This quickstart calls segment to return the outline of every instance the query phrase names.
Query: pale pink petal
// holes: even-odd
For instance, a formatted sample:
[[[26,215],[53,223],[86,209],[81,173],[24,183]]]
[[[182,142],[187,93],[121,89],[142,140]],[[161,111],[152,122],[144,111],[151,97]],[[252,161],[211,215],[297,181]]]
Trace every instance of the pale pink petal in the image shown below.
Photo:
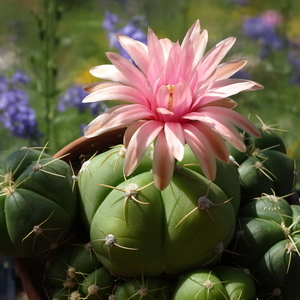
[[[209,143],[215,157],[216,157],[220,160],[226,162],[228,162],[229,156],[229,151],[224,141],[220,135],[214,131],[208,126],[203,123],[199,122],[193,122],[195,123],[191,123],[207,138],[208,143]]]
[[[224,40],[219,43],[203,56],[197,67],[199,78],[200,83],[203,82],[208,79],[222,59],[224,58],[227,53],[233,45],[235,41],[235,37],[231,37]]]
[[[172,178],[175,164],[175,160],[168,146],[165,135],[164,131],[161,131],[157,138],[154,151],[153,162],[153,173],[154,183],[157,189],[161,191],[165,189],[169,184]]]
[[[166,85],[161,85],[158,90],[156,96],[156,101],[157,107],[162,108],[169,109],[170,94],[169,90]]]
[[[154,90],[157,90],[156,86],[167,85],[171,85],[175,84],[179,81],[180,77],[179,78],[180,72],[179,74],[180,70],[177,65],[181,63],[177,61],[180,60],[180,51],[181,51],[179,43],[175,43],[172,47],[170,51],[169,55],[163,69],[160,77],[159,80],[155,82]]]
[[[201,30],[201,33],[199,37],[198,42],[195,49],[194,50],[194,57],[192,67],[195,68],[204,55],[208,40],[208,34],[207,30]]]
[[[116,110],[118,110],[118,106],[116,106],[111,108],[105,112],[101,114],[92,121],[87,125],[84,131],[85,136],[89,138],[90,137],[96,136],[106,131],[107,130],[103,130],[102,125],[103,121],[111,116],[109,114]]]
[[[145,93],[145,85],[146,79],[139,69],[133,65],[130,61],[120,55],[116,53],[108,52],[107,55],[108,58],[113,64],[124,76],[127,80],[129,85],[135,88],[143,93]]]
[[[237,105],[237,103],[233,100],[229,98],[223,98],[214,101],[206,103],[208,104],[202,105],[201,104],[201,108],[205,107],[206,106],[215,106],[222,107],[226,108],[231,109],[235,108]]]
[[[174,43],[169,39],[165,38],[159,40],[160,44],[161,44],[164,55],[164,60],[166,61],[169,55],[169,53]]]
[[[212,181],[215,179],[216,171],[216,162],[212,150],[208,141],[204,135],[194,126],[191,124],[187,123],[182,125],[183,130],[185,139],[198,161],[201,168],[204,174],[208,179]]]
[[[185,81],[180,82],[174,86],[173,93],[173,102],[172,109],[174,113],[174,118],[177,122],[178,121],[180,120],[182,116],[189,112],[193,100],[193,96],[189,86]]]
[[[111,129],[130,124],[130,123],[140,119],[153,117],[153,112],[142,105],[136,104],[132,104],[130,105],[120,105],[112,108],[104,112],[97,118],[92,121],[86,128],[85,135],[89,137],[95,136],[100,134]]]
[[[112,100],[116,100],[125,101],[130,103],[146,105],[144,106],[149,107],[149,104],[147,100],[141,92],[131,87],[123,85],[116,83],[108,87],[106,83],[103,85],[99,84],[97,87],[97,90],[90,94],[85,97],[82,102],[84,103],[101,101]]]
[[[213,79],[214,80],[221,80],[229,78],[245,66],[247,62],[247,60],[233,60],[235,61],[231,61],[220,64],[216,69],[212,76],[209,80]]]
[[[220,95],[224,95],[224,97],[228,97],[229,96],[234,95],[242,91],[246,91],[262,89],[263,87],[259,84],[253,81],[242,79],[237,79],[231,78],[233,79],[226,79],[218,81],[214,83],[211,89],[211,92],[209,92],[209,95],[213,95],[215,94]]]
[[[124,35],[119,34],[118,36],[119,40],[120,43],[136,64],[141,71],[142,71],[145,76],[147,76],[148,71],[148,67],[150,63],[150,58],[148,52],[148,47],[144,44],[129,37]]]
[[[96,77],[106,80],[108,80],[124,84],[129,85],[127,84],[131,82],[113,65],[99,65],[101,66],[96,66],[90,69],[90,74]]]
[[[246,118],[244,117],[240,114],[233,110],[228,109],[221,107],[214,106],[212,107],[206,107],[202,109],[201,108],[201,113],[205,114],[211,118],[222,120],[222,119],[230,121],[234,125],[256,137],[260,137],[260,133],[256,126]]]
[[[166,144],[168,148],[171,152],[174,157],[179,161],[183,160],[184,153],[184,149],[185,141],[183,132],[182,127],[180,123],[170,122],[166,122],[165,125],[164,130],[165,132]]]
[[[181,49],[180,58],[181,59],[175,58],[177,57],[173,58],[177,61],[177,66],[179,74],[178,81],[183,80],[187,82],[189,82],[190,78],[191,78],[193,73],[197,72],[193,72],[192,68],[194,57],[194,56],[190,54],[193,53],[193,44],[191,43],[187,43],[185,47]]]
[[[123,140],[123,144],[125,148],[128,148],[128,145],[131,139],[134,134],[138,129],[140,127],[145,123],[149,121],[147,120],[138,120],[138,121],[131,123],[126,130],[124,134]]]
[[[124,170],[125,176],[129,176],[136,168],[140,162],[145,153],[151,144],[158,135],[163,128],[163,123],[156,121],[148,121],[138,128],[136,132],[132,136],[128,144],[124,161]]]
[[[196,20],[192,26],[190,28],[186,34],[182,42],[182,48],[184,48],[185,47],[187,43],[193,42],[199,38],[200,32],[200,21],[198,20]]]
[[[163,49],[161,44],[159,40],[155,34],[152,29],[149,28],[148,31],[148,40],[147,38],[148,50],[149,54],[151,63],[153,68],[153,72],[156,74],[160,74],[161,71],[165,61]]]
[[[239,79],[226,79],[215,82],[211,87],[209,91],[204,87],[198,91],[197,95],[197,99],[194,103],[194,108],[201,106],[206,105],[211,102],[234,95],[242,91],[247,91],[261,89],[262,86],[255,82],[249,80]]]
[[[84,90],[89,93],[92,93],[107,87],[116,86],[122,85],[120,84],[115,82],[107,81],[103,81],[101,82],[97,82],[89,84],[84,86]]]
[[[228,142],[241,152],[245,152],[246,148],[246,147],[243,140],[235,126],[231,123],[225,118],[219,118],[211,114],[204,113],[204,114],[193,112],[183,117],[186,119],[194,120],[194,121],[198,120],[198,121],[202,122],[220,135]]]

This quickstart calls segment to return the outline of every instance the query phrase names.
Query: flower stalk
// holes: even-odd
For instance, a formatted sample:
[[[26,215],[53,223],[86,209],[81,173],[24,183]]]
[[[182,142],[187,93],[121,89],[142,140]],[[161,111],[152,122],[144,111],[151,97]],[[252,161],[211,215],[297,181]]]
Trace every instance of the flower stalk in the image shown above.
[[[36,16],[38,26],[40,43],[41,43],[40,50],[34,58],[34,63],[38,70],[42,70],[37,79],[38,90],[44,99],[44,109],[45,131],[45,137],[46,141],[50,141],[52,134],[52,123],[54,116],[54,107],[55,109],[54,100],[58,93],[56,86],[57,68],[55,60],[55,55],[58,43],[57,32],[59,22],[61,18],[61,8],[58,4],[57,0],[42,0],[42,5],[43,9],[42,13]]]

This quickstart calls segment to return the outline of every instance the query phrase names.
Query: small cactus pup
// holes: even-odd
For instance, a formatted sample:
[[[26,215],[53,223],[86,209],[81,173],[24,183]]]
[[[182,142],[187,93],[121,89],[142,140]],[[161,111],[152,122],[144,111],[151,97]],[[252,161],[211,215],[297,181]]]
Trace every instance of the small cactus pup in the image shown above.
[[[240,210],[239,215],[239,221],[237,227],[236,235],[232,242],[230,249],[237,254],[231,257],[232,262],[241,267],[249,269],[258,282],[257,287],[259,295],[265,295],[280,290],[281,299],[296,299],[299,295],[298,291],[300,280],[299,272],[300,264],[300,233],[300,206],[288,204],[286,200],[273,194],[269,195],[266,194],[261,197],[249,203]]]
[[[187,300],[191,299],[198,300],[241,300],[239,299],[247,300],[251,300],[255,299],[256,290],[254,282],[251,276],[246,273],[242,269],[230,266],[220,265],[213,268],[203,268],[197,269],[185,275],[180,279],[176,288],[173,294],[172,300]]]
[[[128,300],[154,300],[152,299],[161,300],[171,300],[172,294],[172,290],[174,286],[174,282],[173,282],[172,278],[162,277],[143,277],[139,278],[135,278],[129,279],[121,283],[117,286],[115,291],[113,295],[113,299]]]
[[[139,174],[128,177],[117,185],[110,184],[109,180],[113,175],[107,176],[107,182],[101,183],[103,172],[96,156],[90,162],[85,171],[87,178],[93,178],[93,180],[80,181],[83,174],[79,174],[79,188],[82,198],[89,199],[89,203],[100,203],[92,219],[90,227],[90,237],[94,247],[100,257],[101,261],[106,268],[117,275],[123,277],[157,276],[165,272],[170,275],[177,275],[200,265],[212,265],[217,263],[223,251],[229,243],[233,235],[235,226],[235,209],[229,197],[216,185],[197,172],[181,167],[176,167],[170,185],[162,191],[158,190],[153,183],[153,174],[151,170],[151,163],[141,169]],[[93,194],[89,192],[95,188],[90,185],[97,185],[106,189],[105,193]],[[110,163],[110,171],[117,164],[121,164],[124,160],[117,155]],[[106,153],[107,161],[111,158],[111,149]]]
[[[245,153],[241,153],[229,146],[230,153],[231,155],[239,166],[238,170],[240,175],[241,191],[242,199],[247,201],[260,196],[264,193],[272,194],[274,191],[276,195],[282,196],[291,193],[296,180],[296,174],[294,161],[286,155],[286,149],[283,141],[275,131],[276,128],[265,125],[261,120],[262,124],[257,124],[261,137],[259,138],[251,136],[245,132],[241,133],[244,139],[247,150]]]
[[[72,173],[70,166],[59,159],[54,159],[42,151],[34,149],[23,148],[9,155],[4,164],[4,170],[5,174],[2,178],[0,200],[0,230],[1,238],[0,253],[4,255],[15,257],[32,257],[50,251],[58,245],[63,242],[70,230],[77,211],[77,200],[78,194],[76,189],[73,184]]]
[[[101,264],[97,255],[93,249],[91,243],[88,243],[83,245],[70,245],[65,248],[55,257],[49,262],[49,266],[46,271],[46,284],[51,287],[52,293],[52,299],[56,299],[60,297],[67,297],[64,299],[71,299],[71,294],[74,298],[76,293],[83,299],[103,299],[112,292],[115,284],[114,279],[105,268]]]

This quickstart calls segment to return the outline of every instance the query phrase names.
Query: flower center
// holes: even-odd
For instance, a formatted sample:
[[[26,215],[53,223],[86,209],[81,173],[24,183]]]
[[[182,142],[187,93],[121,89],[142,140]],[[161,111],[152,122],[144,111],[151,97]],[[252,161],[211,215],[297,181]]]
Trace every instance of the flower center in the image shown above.
[[[167,85],[167,87],[169,92],[169,96],[168,109],[169,111],[173,111],[173,99],[174,85]]]

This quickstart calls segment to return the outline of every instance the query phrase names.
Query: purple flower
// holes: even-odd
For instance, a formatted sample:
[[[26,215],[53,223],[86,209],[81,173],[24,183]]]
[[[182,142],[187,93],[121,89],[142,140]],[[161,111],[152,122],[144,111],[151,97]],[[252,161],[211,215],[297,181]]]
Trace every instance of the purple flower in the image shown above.
[[[277,31],[278,26],[282,21],[280,15],[274,11],[267,11],[262,14],[258,16],[248,19],[244,22],[243,27],[244,34],[251,38],[260,42],[261,46],[261,57],[265,57],[272,51],[280,50],[283,45],[283,41]]]
[[[107,12],[105,14],[105,18],[102,24],[102,28],[106,31],[107,38],[109,42],[110,49],[117,49],[123,57],[127,58],[127,59],[131,60],[130,56],[127,53],[120,44],[117,35],[120,34],[128,36],[145,44],[147,44],[147,37],[145,33],[139,28],[146,25],[145,16],[136,16],[131,19],[128,23],[121,27],[117,28],[116,25],[120,24],[120,21],[117,15]]]
[[[67,110],[67,108],[72,107],[76,108],[79,113],[83,113],[87,110],[91,110],[90,111],[93,116],[97,116],[99,113],[103,112],[106,108],[104,104],[102,103],[92,103],[90,104],[86,103],[82,103],[82,101],[88,94],[83,88],[83,87],[77,84],[74,84],[74,85],[67,89],[64,94],[61,95],[58,100],[59,101],[57,107],[56,107],[59,112],[63,112]]]
[[[25,85],[29,83],[30,81],[29,77],[23,72],[23,71],[19,70],[17,71],[12,75],[11,80],[10,80],[12,84],[23,84]]]
[[[38,129],[38,124],[36,118],[36,114],[34,110],[30,107],[29,102],[28,96],[25,90],[21,89],[20,85],[24,85],[29,82],[29,78],[21,71],[17,71],[9,78],[2,76],[0,78],[0,122],[9,130],[11,134],[21,138],[29,139],[33,141],[37,141],[41,138],[42,134]]]

